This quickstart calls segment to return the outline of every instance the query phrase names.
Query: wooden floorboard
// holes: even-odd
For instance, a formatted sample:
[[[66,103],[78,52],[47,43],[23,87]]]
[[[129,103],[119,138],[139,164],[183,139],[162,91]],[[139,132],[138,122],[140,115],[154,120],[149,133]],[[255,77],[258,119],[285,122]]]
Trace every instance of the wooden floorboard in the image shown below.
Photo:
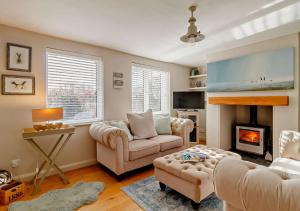
[[[130,198],[126,194],[122,192],[121,188],[142,179],[146,178],[154,174],[153,167],[149,167],[143,168],[126,175],[124,179],[120,183],[110,172],[99,165],[92,166],[80,169],[74,170],[66,173],[66,175],[72,183],[68,185],[64,185],[58,176],[51,176],[45,179],[45,180],[41,187],[41,191],[37,194],[33,196],[31,194],[32,190],[32,186],[27,185],[26,191],[26,195],[19,200],[30,200],[35,198],[51,190],[69,187],[80,181],[90,182],[91,181],[100,181],[105,183],[105,187],[104,191],[100,194],[98,200],[92,204],[81,207],[79,211],[120,211],[141,211],[142,209]],[[7,210],[7,206],[0,206],[1,211]]]

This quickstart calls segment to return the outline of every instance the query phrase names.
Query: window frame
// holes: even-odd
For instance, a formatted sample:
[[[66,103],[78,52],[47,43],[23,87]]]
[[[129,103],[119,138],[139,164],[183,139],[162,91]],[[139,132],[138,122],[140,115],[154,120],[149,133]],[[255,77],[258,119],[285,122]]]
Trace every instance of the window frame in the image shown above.
[[[133,91],[132,87],[133,79],[133,68],[134,66],[138,68],[139,67],[147,70],[153,72],[162,72],[166,74],[167,82],[166,80],[167,94],[167,100],[166,105],[163,105],[162,94],[160,99],[161,105],[160,104],[161,110],[159,111],[153,111],[154,114],[170,114],[171,112],[170,102],[171,100],[171,91],[170,82],[171,84],[170,77],[170,71],[163,70],[162,68],[149,65],[142,64],[133,62],[131,64],[130,80],[131,78],[131,112],[136,112],[138,111],[133,111]],[[147,92],[146,90],[150,88],[145,87],[150,82],[145,80],[145,74],[143,74],[143,79],[144,91],[143,96],[144,94],[144,111],[141,112],[146,112],[149,108],[145,107],[150,104],[149,102],[147,103],[145,102],[150,100],[145,97],[149,97],[149,95],[147,96]],[[162,90],[162,86],[163,84],[162,82],[160,89]],[[164,106],[166,110],[163,109]]]
[[[52,53],[57,54],[68,56],[80,59],[84,59],[83,58],[95,61],[97,65],[96,76],[96,88],[97,92],[96,99],[96,112],[97,118],[79,120],[81,119],[75,120],[62,120],[63,124],[68,124],[76,126],[85,125],[89,125],[94,122],[96,121],[100,121],[104,120],[104,66],[101,57],[94,56],[65,50],[56,49],[50,48],[46,48],[46,55],[45,53],[46,58],[45,59],[46,73],[45,77],[46,77],[45,87],[46,101],[46,108],[48,108],[48,53]]]

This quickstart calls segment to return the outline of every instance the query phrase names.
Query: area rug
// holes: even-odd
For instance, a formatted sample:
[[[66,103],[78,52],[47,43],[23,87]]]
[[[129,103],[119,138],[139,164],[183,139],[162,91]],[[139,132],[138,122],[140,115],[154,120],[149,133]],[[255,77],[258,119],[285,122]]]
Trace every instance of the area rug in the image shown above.
[[[190,203],[190,199],[171,189],[167,187],[165,191],[161,191],[159,185],[158,181],[156,181],[154,176],[139,181],[135,183],[128,186],[122,188],[123,191],[131,198],[142,208],[147,211],[194,211]],[[199,210],[204,211],[223,211],[223,201],[217,198],[214,194],[212,194],[205,199],[201,201],[200,205]]]
[[[8,207],[8,211],[72,211],[82,206],[83,205],[91,203],[97,200],[99,193],[103,191],[105,185],[101,182],[80,182],[69,188],[50,191],[31,201],[24,201],[16,202],[12,204]]]

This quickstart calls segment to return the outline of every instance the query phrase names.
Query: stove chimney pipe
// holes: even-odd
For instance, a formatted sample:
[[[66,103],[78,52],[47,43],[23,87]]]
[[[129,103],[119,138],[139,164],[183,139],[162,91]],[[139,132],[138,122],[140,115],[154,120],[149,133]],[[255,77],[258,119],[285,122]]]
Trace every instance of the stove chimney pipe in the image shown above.
[[[257,106],[255,105],[250,105],[250,124],[253,125],[257,125]]]

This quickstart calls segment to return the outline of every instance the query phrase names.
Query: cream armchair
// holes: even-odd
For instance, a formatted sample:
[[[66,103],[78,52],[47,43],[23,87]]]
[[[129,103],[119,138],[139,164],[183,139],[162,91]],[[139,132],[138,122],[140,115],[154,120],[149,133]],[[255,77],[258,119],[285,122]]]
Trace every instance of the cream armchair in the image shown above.
[[[231,158],[226,158],[219,162],[214,171],[214,181],[215,191],[218,197],[224,200],[225,210],[230,211],[296,211],[300,210],[300,133],[292,131],[283,131],[280,136],[280,157],[274,160],[270,167],[265,167],[249,162]]]
[[[98,162],[113,171],[116,175],[120,175],[126,172],[151,164],[155,158],[168,154],[182,150],[188,147],[189,143],[189,135],[194,126],[191,120],[179,118],[171,118],[171,123],[172,135],[161,135],[145,140],[135,140],[129,141],[126,133],[122,130],[116,127],[111,126],[109,121],[103,122],[96,122],[91,125],[89,130],[91,135],[97,142],[97,158]]]

